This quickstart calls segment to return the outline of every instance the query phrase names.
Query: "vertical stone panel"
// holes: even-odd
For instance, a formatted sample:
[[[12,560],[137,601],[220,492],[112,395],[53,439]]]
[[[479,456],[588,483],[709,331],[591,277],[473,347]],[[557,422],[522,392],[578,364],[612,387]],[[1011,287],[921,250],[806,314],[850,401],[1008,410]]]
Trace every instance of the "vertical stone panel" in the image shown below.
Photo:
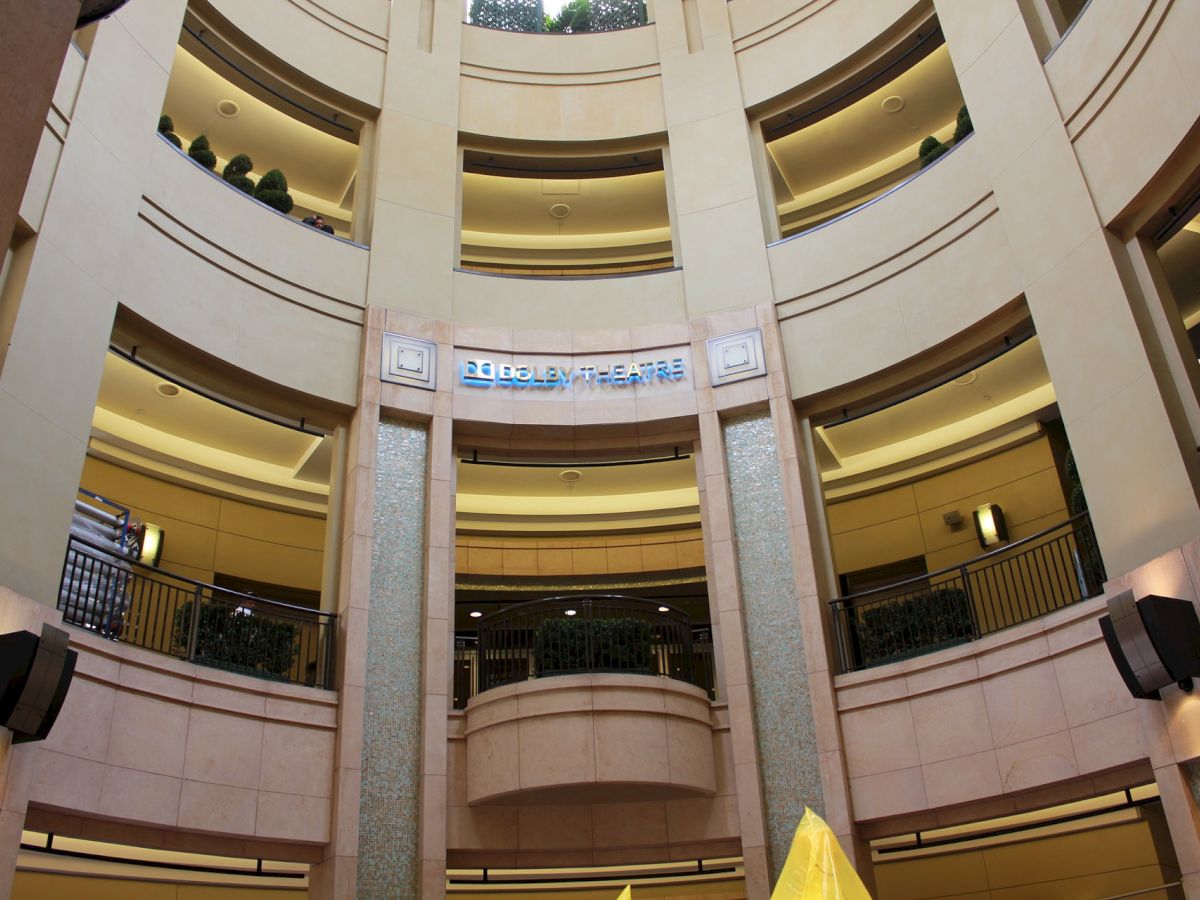
[[[424,547],[428,438],[426,427],[412,423],[384,420],[380,421],[376,462],[374,536],[368,624],[362,781],[359,828],[358,898],[412,897],[418,895],[419,767],[421,756],[421,661],[424,582]]]
[[[730,419],[723,424],[747,649],[749,660],[760,773],[766,805],[767,839],[774,881],[783,865],[795,829],[807,805],[824,816],[823,794],[801,626],[774,423],[766,411]]]

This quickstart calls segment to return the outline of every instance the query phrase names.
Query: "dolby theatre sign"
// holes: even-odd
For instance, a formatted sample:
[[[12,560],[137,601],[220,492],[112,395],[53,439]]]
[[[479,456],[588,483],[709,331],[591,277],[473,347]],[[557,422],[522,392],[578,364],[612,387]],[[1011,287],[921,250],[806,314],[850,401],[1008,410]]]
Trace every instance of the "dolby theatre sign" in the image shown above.
[[[523,389],[551,389],[568,388],[573,385],[626,387],[662,382],[678,382],[686,376],[685,362],[681,357],[668,360],[654,360],[622,364],[544,365],[533,366],[514,363],[497,363],[488,359],[465,359],[459,364],[459,381],[464,386],[482,388],[501,387]]]

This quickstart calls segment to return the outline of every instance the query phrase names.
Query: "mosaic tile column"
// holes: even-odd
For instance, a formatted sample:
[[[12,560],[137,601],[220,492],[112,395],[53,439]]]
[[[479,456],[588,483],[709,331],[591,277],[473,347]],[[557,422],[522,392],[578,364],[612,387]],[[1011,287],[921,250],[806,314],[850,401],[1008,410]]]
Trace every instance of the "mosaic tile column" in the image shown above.
[[[379,422],[374,493],[374,527],[367,640],[357,895],[362,900],[416,897],[419,893],[419,766],[422,753],[421,728],[421,683],[428,430],[422,425],[385,419]]]
[[[812,709],[786,506],[774,422],[769,411],[729,419],[722,425],[743,613],[743,626],[750,670],[759,769],[766,809],[767,842],[773,881],[784,864],[794,831],[807,805],[824,816],[824,800],[816,733]]]

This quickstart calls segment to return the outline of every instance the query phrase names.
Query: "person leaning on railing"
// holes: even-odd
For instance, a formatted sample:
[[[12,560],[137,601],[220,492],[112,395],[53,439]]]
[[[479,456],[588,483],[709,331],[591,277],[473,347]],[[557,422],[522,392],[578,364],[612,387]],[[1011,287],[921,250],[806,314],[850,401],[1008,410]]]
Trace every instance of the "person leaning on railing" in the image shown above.
[[[334,229],[326,223],[322,216],[318,214],[302,220],[303,224],[308,225],[329,234],[334,234]]]

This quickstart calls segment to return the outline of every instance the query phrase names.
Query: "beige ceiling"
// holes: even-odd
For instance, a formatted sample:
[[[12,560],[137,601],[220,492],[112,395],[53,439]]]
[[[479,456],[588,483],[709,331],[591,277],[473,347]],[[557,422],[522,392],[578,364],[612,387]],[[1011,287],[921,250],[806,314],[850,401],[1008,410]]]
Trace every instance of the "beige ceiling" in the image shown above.
[[[625,530],[695,523],[698,519],[698,495],[693,458],[623,465],[502,466],[459,463],[456,508],[459,529],[478,531],[551,531]],[[577,481],[564,481],[559,474],[570,469],[581,474]]]
[[[296,431],[227,407],[182,387],[175,397],[164,397],[156,389],[165,380],[115,354],[108,353],[94,416],[90,449],[95,455],[175,481],[191,484],[202,489],[312,512],[323,512],[328,493],[333,439]]]
[[[298,202],[306,195],[339,209],[352,185],[357,168],[358,149],[356,145],[304,124],[242,90],[205,65],[181,47],[177,47],[163,109],[164,113],[171,116],[186,149],[190,141],[201,133],[206,134],[215,153],[224,161],[238,153],[247,153],[256,164],[251,176],[256,179],[269,169],[278,168],[283,171]],[[235,118],[225,118],[216,109],[220,100],[234,100],[241,108]]]
[[[1035,337],[962,376],[902,402],[848,422],[818,428],[816,436],[823,477],[827,484],[849,479],[859,481],[887,474],[903,478],[905,470],[939,460],[959,459],[960,455],[992,451],[992,442],[1006,434],[1026,433],[1028,425],[1043,418],[1056,401],[1041,352],[1039,339]]]
[[[882,160],[901,154],[907,162],[916,156],[908,151],[930,134],[952,127],[963,101],[947,48],[943,45],[881,88],[837,113],[769,143],[768,150],[784,185],[794,198],[834,182],[868,180],[879,175],[873,169]],[[882,100],[892,96],[900,96],[905,104],[899,113],[889,114],[882,109]],[[781,204],[792,197],[779,196]],[[855,178],[864,171],[871,174]]]
[[[464,173],[462,227],[466,231],[482,234],[594,239],[606,243],[620,243],[621,235],[665,229],[670,237],[664,172],[658,171],[612,177],[573,179],[523,178]],[[550,214],[551,207],[561,203],[570,207],[570,214],[564,219],[557,219]]]

